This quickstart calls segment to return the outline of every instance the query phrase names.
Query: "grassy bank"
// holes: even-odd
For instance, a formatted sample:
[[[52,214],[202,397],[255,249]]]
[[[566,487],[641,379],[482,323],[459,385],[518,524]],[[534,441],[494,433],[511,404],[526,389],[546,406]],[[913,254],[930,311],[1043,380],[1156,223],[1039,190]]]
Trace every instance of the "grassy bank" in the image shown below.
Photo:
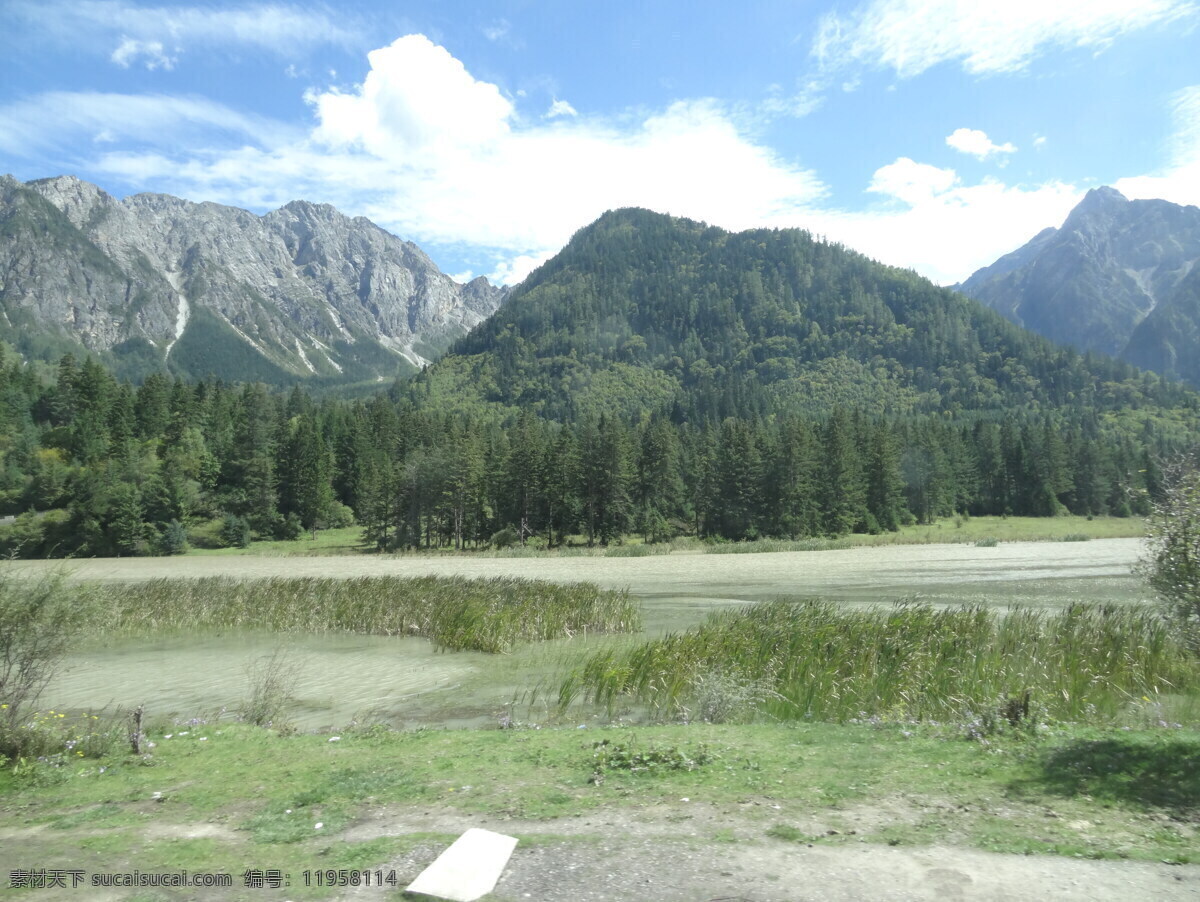
[[[901,527],[898,531],[877,535],[855,534],[836,538],[768,539],[746,542],[709,543],[690,537],[681,537],[669,543],[646,546],[638,536],[628,536],[624,545],[586,548],[583,536],[577,536],[565,547],[547,550],[534,543],[525,546],[457,552],[450,549],[415,550],[403,554],[470,555],[502,557],[565,556],[586,555],[620,557],[678,553],[754,553],[759,552],[825,550],[865,546],[920,544],[1029,541],[1082,541],[1091,539],[1141,537],[1145,531],[1144,522],[1138,518],[1064,516],[1049,518],[987,516],[945,518],[929,524],[917,524]],[[202,556],[316,556],[372,553],[372,549],[362,544],[360,526],[318,531],[315,538],[307,535],[292,541],[265,540],[252,542],[247,548],[193,549],[187,553]]]
[[[71,767],[0,771],[0,821],[25,826],[4,836],[5,861],[108,872],[189,870],[240,875],[247,869],[279,868],[293,877],[286,899],[336,897],[338,891],[302,885],[305,869],[394,867],[414,845],[432,839],[443,845],[467,825],[486,825],[516,834],[526,846],[550,842],[595,843],[652,821],[666,838],[686,836],[694,849],[740,843],[785,849],[791,844],[965,845],[992,851],[1177,862],[1196,860],[1195,814],[1200,805],[1200,734],[1180,729],[1107,733],[1083,728],[1057,728],[1038,738],[983,745],[947,728],[817,724],[395,733],[379,730],[284,736],[239,724],[160,725],[149,734],[155,745],[144,758],[120,755]],[[286,898],[282,894],[242,889],[218,898]],[[401,864],[401,887],[420,869]]]
[[[445,649],[504,652],[517,642],[562,638],[581,633],[633,632],[640,628],[640,608],[627,592],[603,590],[589,583],[559,584],[514,578],[470,579],[458,577],[383,577],[345,579],[300,577],[242,580],[220,577],[196,579],[159,579],[138,583],[99,586],[94,589],[101,614],[93,628],[98,634],[147,635],[221,629],[311,633],[342,631],[368,634],[423,636]]]
[[[614,707],[624,699],[638,700],[670,716],[686,714],[698,719],[759,713],[785,720],[844,721],[853,718],[884,718],[892,721],[980,719],[980,730],[993,729],[999,716],[1014,721],[1034,719],[1024,702],[1027,692],[1035,711],[1053,719],[1108,721],[1136,709],[1157,710],[1166,700],[1200,718],[1198,667],[1157,614],[1144,607],[1072,605],[1059,612],[1017,610],[997,616],[982,608],[938,609],[917,603],[854,611],[826,601],[781,601],[718,612],[698,627],[630,647],[596,653],[564,678],[558,693],[564,708],[579,698]]]

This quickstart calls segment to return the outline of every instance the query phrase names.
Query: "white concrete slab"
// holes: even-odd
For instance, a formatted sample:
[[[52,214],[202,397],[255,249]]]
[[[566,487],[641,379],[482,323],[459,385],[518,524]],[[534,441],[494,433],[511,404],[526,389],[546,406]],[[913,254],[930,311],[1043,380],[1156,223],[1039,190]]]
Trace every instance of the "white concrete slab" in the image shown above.
[[[478,828],[470,828],[449,847],[407,887],[407,891],[456,902],[473,902],[493,890],[518,842],[516,838]]]

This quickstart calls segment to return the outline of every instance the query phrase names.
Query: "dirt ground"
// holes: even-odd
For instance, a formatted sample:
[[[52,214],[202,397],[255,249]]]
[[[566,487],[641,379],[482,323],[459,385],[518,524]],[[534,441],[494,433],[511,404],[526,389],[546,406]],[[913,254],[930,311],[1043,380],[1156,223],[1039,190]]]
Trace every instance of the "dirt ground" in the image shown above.
[[[479,820],[414,811],[380,812],[347,836],[356,840],[421,831],[457,833],[473,826],[534,838],[518,846],[491,899],[506,902],[529,899],[580,902],[894,902],[957,902],[961,900],[1080,900],[1200,900],[1200,867],[1138,862],[1095,861],[1048,856],[1001,855],[954,847],[889,846],[855,841],[854,836],[839,836],[839,844],[792,842],[767,837],[756,820],[714,806],[696,805],[687,814],[677,808],[638,812],[617,811],[552,823]],[[412,879],[442,851],[444,843],[423,843],[389,864],[404,883]],[[347,900],[380,899],[381,889],[362,887],[340,897]],[[869,821],[880,816],[880,812],[865,808],[857,814]],[[821,832],[821,824],[802,825]]]

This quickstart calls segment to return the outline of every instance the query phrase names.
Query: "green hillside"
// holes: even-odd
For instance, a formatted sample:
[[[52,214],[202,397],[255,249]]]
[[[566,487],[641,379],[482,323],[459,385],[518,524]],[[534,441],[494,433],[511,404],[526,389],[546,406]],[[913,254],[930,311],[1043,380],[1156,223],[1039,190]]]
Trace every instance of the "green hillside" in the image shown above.
[[[888,417],[930,413],[993,412],[1069,407],[1105,410],[1133,407],[1195,408],[1195,396],[1157,377],[1105,358],[1080,356],[1009,323],[994,311],[907,271],[888,267],[799,230],[755,230],[735,234],[691,221],[634,209],[611,212],[578,233],[565,249],[522,284],[503,308],[451,348],[450,354],[414,382],[413,398],[446,406],[521,408],[561,421],[604,412],[628,417],[646,409],[673,412],[674,418],[695,421],[784,413],[824,414],[841,405]]]

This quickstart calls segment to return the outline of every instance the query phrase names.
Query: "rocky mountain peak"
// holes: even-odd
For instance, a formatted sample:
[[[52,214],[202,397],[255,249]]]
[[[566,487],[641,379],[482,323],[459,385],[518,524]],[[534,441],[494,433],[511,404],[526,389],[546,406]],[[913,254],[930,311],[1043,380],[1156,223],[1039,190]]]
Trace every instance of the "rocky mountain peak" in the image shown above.
[[[1059,342],[1120,357],[1142,367],[1180,376],[1200,385],[1200,340],[1191,349],[1178,346],[1182,336],[1200,334],[1200,300],[1195,279],[1189,277],[1200,260],[1200,210],[1155,199],[1131,201],[1111,186],[1091,189],[1068,216],[1061,229],[1044,231],[1026,245],[976,273],[963,283],[960,289],[1021,324]]]
[[[0,196],[0,220],[7,216],[20,226],[0,249],[0,271],[11,275],[0,281],[0,324],[33,323],[100,355],[134,355],[137,373],[165,367],[195,376],[217,375],[230,380],[283,382],[312,376],[338,382],[389,379],[406,365],[421,366],[496,309],[508,293],[481,280],[462,287],[440,271],[420,249],[362,218],[349,218],[330,205],[296,201],[262,216],[237,208],[148,193],[119,200],[71,175],[22,184],[14,179]],[[27,201],[37,194],[37,216],[50,220],[34,222]],[[19,342],[21,334],[2,336]]]
[[[1094,207],[1128,204],[1128,199],[1118,190],[1110,186],[1101,186],[1089,190],[1077,208],[1088,209]]]
[[[85,226],[93,217],[97,208],[109,207],[117,203],[115,199],[97,186],[82,180],[72,174],[31,181],[27,185],[65,214],[72,224],[79,228]]]
[[[1114,221],[1126,215],[1131,202],[1115,189],[1105,186],[1099,188],[1091,189],[1069,214],[1062,227],[1062,232],[1092,232],[1109,229]]]

